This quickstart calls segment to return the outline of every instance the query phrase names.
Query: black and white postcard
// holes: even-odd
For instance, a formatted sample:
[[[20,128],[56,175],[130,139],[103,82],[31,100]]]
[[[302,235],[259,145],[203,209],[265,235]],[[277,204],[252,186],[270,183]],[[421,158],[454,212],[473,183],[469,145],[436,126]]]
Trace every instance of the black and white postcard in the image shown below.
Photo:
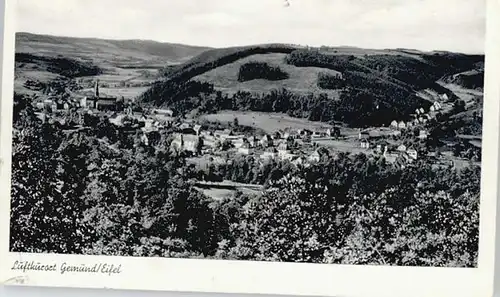
[[[2,154],[1,197],[1,281],[9,284],[205,292],[340,296],[480,296],[492,295],[496,219],[499,100],[494,82],[499,59],[487,56],[498,28],[486,28],[497,2],[469,0],[183,0],[21,0],[7,1],[3,51],[1,125]]]

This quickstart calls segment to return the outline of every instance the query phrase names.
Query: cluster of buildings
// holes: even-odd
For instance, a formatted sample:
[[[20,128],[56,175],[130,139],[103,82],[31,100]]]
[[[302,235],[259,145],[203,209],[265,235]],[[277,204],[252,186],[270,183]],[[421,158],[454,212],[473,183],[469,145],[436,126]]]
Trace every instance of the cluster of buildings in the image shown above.
[[[117,97],[105,96],[99,93],[99,84],[96,80],[93,96],[84,97],[79,100],[72,98],[63,99],[63,98],[50,99],[46,99],[43,101],[36,104],[37,109],[43,111],[47,110],[54,113],[67,111],[73,108],[81,108],[86,110],[107,111],[117,111],[120,101]]]
[[[416,109],[413,115],[413,120],[405,122],[406,121],[399,121],[399,122],[395,120],[391,122],[391,128],[398,130],[402,130],[425,124],[431,120],[435,117],[435,113],[439,112],[442,109],[442,105],[436,101],[432,105],[427,112],[422,108]]]
[[[221,151],[227,151],[241,155],[256,155],[262,162],[273,160],[288,160],[297,165],[320,160],[320,153],[311,148],[307,143],[312,139],[317,138],[340,137],[340,128],[331,128],[319,131],[313,131],[306,129],[300,129],[292,131],[279,131],[272,134],[266,134],[260,137],[246,135],[237,133],[230,129],[219,130],[211,131],[203,129],[201,125],[192,125],[185,123],[178,128],[171,145],[171,149],[175,150],[188,152],[193,155],[208,155],[215,156]]]

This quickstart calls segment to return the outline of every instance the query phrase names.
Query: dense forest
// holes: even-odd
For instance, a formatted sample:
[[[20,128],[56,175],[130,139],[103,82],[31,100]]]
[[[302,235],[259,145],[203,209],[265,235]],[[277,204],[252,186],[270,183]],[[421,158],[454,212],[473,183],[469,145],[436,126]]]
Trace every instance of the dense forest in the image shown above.
[[[277,80],[281,80],[289,78],[289,75],[277,66],[272,66],[267,63],[263,62],[249,62],[240,66],[238,74],[238,81],[241,82],[257,79],[263,79],[273,81]]]
[[[43,124],[35,115],[29,98],[16,95],[14,105],[10,250],[14,252],[66,253],[135,256],[150,256],[358,264],[414,265],[423,266],[475,266],[477,262],[479,222],[478,214],[480,168],[472,165],[460,170],[452,168],[434,168],[423,160],[403,170],[388,163],[382,158],[363,155],[334,154],[324,149],[320,162],[300,169],[286,161],[259,167],[253,158],[234,158],[232,166],[216,165],[201,169],[188,164],[184,154],[168,151],[172,133],[168,129],[159,133],[152,145],[142,144],[138,134],[115,128],[103,117],[87,116],[88,129],[69,132],[56,125]],[[236,193],[234,197],[217,201],[205,196],[194,187],[193,182],[201,174],[211,178],[264,184],[264,191],[259,195]]]
[[[95,65],[89,62],[78,61],[73,59],[60,57],[52,57],[36,55],[25,53],[15,53],[15,61],[19,63],[33,63],[40,67],[45,69],[50,72],[58,74],[69,78],[73,78],[85,76],[94,76],[102,73],[102,69]]]

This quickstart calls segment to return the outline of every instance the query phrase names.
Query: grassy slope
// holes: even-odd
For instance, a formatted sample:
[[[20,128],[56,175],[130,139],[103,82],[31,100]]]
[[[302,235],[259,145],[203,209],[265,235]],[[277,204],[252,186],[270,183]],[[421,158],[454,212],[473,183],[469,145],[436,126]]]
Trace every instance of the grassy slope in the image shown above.
[[[49,55],[61,55],[68,58],[78,58],[95,62],[107,64],[117,67],[143,66],[156,67],[162,67],[166,64],[175,64],[184,62],[208,49],[209,48],[142,40],[109,40],[90,38],[59,37],[46,35],[41,35],[26,33],[16,33],[16,52],[22,52]]]
[[[274,89],[286,88],[293,92],[301,93],[318,92],[323,92],[327,93],[331,96],[337,96],[339,92],[331,90],[322,90],[316,86],[318,72],[323,72],[335,75],[337,71],[315,67],[296,67],[292,65],[288,65],[284,61],[286,54],[278,53],[273,53],[269,54],[260,54],[247,57],[209,71],[195,77],[193,79],[204,82],[212,82],[216,88],[228,93],[234,93],[238,91],[263,92],[267,92]],[[278,66],[290,75],[288,79],[276,81],[271,81],[260,79],[243,82],[238,82],[237,77],[240,66],[250,61],[259,61],[268,63],[269,65]]]
[[[103,84],[108,84],[111,88],[101,88],[102,93],[116,96],[135,97],[145,91],[148,87],[142,86],[128,87],[120,86],[120,82],[128,82],[134,84],[140,84],[154,81],[157,76],[157,69],[161,69],[167,64],[177,64],[182,63],[208,49],[209,48],[141,40],[108,40],[89,38],[60,37],[27,33],[16,33],[16,53],[24,53],[47,57],[61,57],[77,61],[92,63],[102,69],[103,73],[96,77],[92,76],[87,79],[89,87],[97,77]],[[33,94],[38,93],[23,87],[24,83],[28,80],[38,81],[46,83],[63,77],[59,74],[49,71],[46,63],[35,59],[22,63],[16,62],[15,77],[15,89],[17,93]],[[83,92],[90,90],[86,88]]]

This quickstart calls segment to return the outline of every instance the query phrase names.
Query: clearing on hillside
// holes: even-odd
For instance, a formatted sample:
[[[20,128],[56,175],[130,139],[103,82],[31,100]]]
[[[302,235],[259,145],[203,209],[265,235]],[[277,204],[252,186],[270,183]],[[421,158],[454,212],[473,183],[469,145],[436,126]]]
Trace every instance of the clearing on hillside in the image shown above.
[[[195,77],[192,79],[202,82],[209,82],[213,84],[215,88],[231,94],[241,91],[245,91],[259,93],[266,93],[274,89],[278,89],[285,88],[295,93],[325,93],[334,98],[338,98],[338,90],[326,90],[320,89],[317,85],[317,78],[319,73],[325,73],[334,75],[340,73],[333,70],[316,67],[298,67],[285,63],[285,58],[288,54],[278,53],[270,53],[268,54],[258,54],[250,56],[211,70]],[[257,62],[266,62],[271,66],[277,66],[291,77],[287,79],[273,81],[262,79],[258,79],[242,82],[238,82],[238,73],[241,66],[249,62]]]

